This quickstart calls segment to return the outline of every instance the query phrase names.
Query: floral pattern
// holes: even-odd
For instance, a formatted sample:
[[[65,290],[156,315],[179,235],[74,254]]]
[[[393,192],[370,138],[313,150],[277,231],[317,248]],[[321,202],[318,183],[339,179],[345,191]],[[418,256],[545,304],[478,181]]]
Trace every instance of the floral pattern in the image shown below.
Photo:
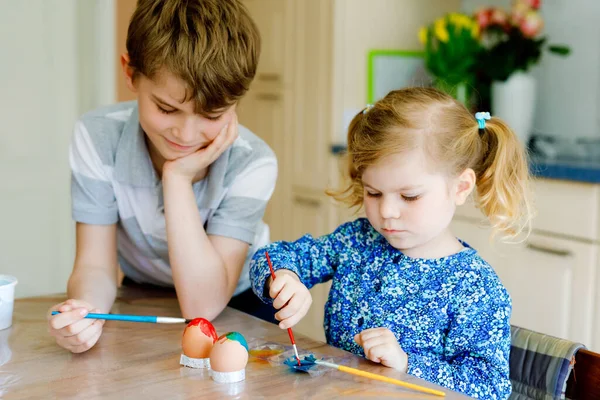
[[[507,399],[511,392],[509,369],[511,298],[492,268],[467,243],[460,253],[437,259],[410,258],[392,246],[363,218],[342,225],[331,234],[316,238],[306,235],[294,242],[275,242],[256,252],[251,263],[250,276],[254,292],[267,304],[272,301],[264,291],[265,283],[270,274],[265,255],[267,249],[275,269],[288,269],[294,271],[308,288],[320,283],[332,280],[332,285],[325,308],[324,328],[328,344],[364,356],[363,348],[354,342],[354,335],[368,328],[386,327],[394,333],[400,345],[408,355],[408,373],[473,397],[488,399]]]

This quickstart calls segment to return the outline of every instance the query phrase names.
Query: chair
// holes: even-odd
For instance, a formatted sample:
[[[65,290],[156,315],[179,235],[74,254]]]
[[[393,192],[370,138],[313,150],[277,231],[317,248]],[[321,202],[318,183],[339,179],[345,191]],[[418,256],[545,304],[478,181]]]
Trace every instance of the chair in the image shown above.
[[[510,400],[546,400],[563,399],[567,388],[567,381],[577,360],[576,355],[584,346],[581,344],[532,331],[511,325],[510,377],[513,388]],[[576,376],[578,387],[584,392],[588,390],[585,381],[587,375],[583,372]],[[590,360],[581,352],[583,361],[576,367],[585,369],[585,362]],[[600,397],[581,397],[585,399],[600,399]]]
[[[600,354],[589,351],[581,348],[575,355],[575,363],[571,374],[568,380],[566,394],[568,399],[581,400],[596,400],[600,399]]]

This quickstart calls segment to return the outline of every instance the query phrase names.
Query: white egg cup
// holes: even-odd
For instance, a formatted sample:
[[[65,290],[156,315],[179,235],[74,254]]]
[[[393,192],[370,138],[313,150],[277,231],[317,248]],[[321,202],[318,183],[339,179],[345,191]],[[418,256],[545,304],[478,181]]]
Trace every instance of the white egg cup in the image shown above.
[[[200,359],[187,357],[186,355],[182,354],[181,353],[180,361],[180,365],[182,365],[186,367],[197,369],[210,369],[210,358],[202,358]]]
[[[212,370],[210,371],[210,375],[212,379],[216,382],[221,383],[232,383],[239,382],[245,380],[245,368],[239,371],[229,372],[220,372]]]

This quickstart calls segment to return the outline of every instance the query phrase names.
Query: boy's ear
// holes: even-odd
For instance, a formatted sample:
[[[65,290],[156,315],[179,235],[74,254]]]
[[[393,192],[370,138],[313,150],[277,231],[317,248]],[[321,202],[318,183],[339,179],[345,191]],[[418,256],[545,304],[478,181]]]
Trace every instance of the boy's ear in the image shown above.
[[[457,206],[463,205],[468,197],[474,189],[476,184],[476,177],[475,173],[471,168],[467,168],[460,174],[456,181],[455,190],[455,202]]]
[[[133,68],[130,67],[130,59],[128,53],[123,53],[121,56],[121,63],[125,78],[126,83],[128,87],[131,91],[135,93],[137,90],[134,84],[134,80],[133,78],[134,72]]]

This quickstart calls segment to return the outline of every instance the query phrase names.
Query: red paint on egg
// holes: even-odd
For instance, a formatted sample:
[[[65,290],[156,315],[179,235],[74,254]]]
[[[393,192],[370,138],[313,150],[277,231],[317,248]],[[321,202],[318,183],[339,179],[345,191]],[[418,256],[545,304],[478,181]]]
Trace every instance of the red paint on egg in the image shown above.
[[[213,339],[213,343],[217,342],[218,336],[214,327],[211,322],[203,318],[195,318],[187,325],[186,330],[187,327],[198,326],[205,335]]]

